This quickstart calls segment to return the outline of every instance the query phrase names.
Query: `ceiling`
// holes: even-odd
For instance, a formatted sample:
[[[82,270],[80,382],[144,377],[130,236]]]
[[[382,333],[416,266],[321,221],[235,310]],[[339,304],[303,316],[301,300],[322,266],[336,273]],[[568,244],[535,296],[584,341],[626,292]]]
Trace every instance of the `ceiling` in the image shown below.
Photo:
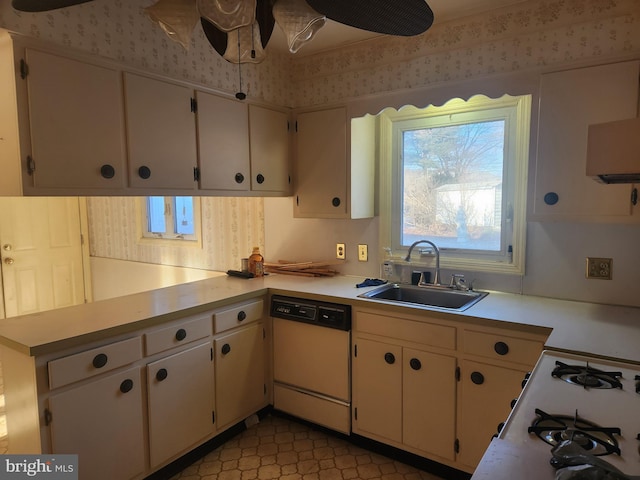
[[[377,37],[384,35],[354,28],[330,20],[317,32],[315,37],[297,52],[295,56],[303,56]],[[434,13],[434,25],[444,22],[484,12],[519,3],[523,3],[529,0],[427,0],[428,4]],[[276,24],[268,48],[278,51],[287,51],[286,39],[280,28]]]

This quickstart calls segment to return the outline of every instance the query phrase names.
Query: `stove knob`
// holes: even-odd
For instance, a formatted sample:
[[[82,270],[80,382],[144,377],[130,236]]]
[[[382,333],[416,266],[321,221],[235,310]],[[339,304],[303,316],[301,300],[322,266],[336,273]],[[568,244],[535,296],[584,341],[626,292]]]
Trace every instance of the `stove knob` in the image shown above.
[[[521,386],[523,389],[527,383],[527,382],[531,375],[531,372],[527,372],[529,373],[526,373],[522,381]]]
[[[501,432],[504,427],[505,423],[503,422],[502,422],[498,424],[497,428],[497,432],[500,433],[501,433]]]
[[[510,406],[512,410],[515,406],[517,402],[517,399],[512,399],[512,402],[511,400],[510,405]]]

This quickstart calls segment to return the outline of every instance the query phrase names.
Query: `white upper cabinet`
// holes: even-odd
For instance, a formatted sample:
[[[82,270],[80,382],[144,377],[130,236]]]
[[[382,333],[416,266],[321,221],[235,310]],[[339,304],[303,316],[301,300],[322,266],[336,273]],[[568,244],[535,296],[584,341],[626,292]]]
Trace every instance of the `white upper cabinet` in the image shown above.
[[[248,191],[250,187],[250,168],[248,122],[248,112],[246,104],[238,101],[197,91],[197,114],[200,179],[200,189],[212,190]]]
[[[249,138],[251,158],[251,189],[255,191],[280,193],[286,195],[290,195],[289,128],[288,115],[284,112],[253,105],[249,105],[249,112],[250,127]]]
[[[636,117],[638,101],[639,61],[633,61],[545,74],[541,78],[537,157],[535,169],[535,187],[533,195],[532,220],[595,221],[630,221],[632,212],[631,185],[602,185],[586,175],[586,156],[589,125]]]
[[[175,189],[195,189],[197,185],[194,172],[197,165],[196,129],[192,88],[126,72],[124,74],[129,164],[129,185],[134,188]]]
[[[0,147],[0,160],[4,178],[0,183],[1,195],[58,195],[94,191],[100,194],[120,193],[126,184],[126,167],[125,136],[121,76],[118,70],[14,44],[8,35],[3,35],[0,41],[0,62],[2,90],[0,97],[3,111],[0,115],[0,136],[3,140]]]
[[[296,127],[294,217],[333,218],[369,218],[374,216],[375,140],[375,118],[370,116],[349,120],[346,107],[297,113]]]

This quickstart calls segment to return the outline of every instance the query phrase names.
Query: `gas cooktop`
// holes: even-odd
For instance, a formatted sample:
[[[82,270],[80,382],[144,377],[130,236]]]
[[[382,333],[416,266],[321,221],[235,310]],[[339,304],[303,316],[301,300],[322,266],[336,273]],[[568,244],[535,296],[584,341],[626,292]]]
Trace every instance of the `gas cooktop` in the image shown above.
[[[540,465],[536,478],[543,480],[556,478],[556,468],[562,468],[567,465],[552,465],[552,450],[570,444],[578,453],[568,460],[577,462],[582,458],[596,458],[605,462],[627,475],[640,475],[640,366],[567,353],[545,351],[536,365],[499,438],[508,441],[517,448],[527,465]]]

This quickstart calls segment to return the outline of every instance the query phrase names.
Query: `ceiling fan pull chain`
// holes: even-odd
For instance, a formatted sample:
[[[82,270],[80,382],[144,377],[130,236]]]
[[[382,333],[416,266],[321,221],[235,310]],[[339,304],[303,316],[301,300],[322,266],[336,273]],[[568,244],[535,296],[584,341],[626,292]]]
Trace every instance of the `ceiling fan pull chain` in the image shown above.
[[[241,62],[240,39],[240,29],[236,29],[237,35],[238,58],[239,87],[239,91],[236,93],[235,97],[240,100],[244,100],[246,98],[246,94],[242,92],[242,85]]]

